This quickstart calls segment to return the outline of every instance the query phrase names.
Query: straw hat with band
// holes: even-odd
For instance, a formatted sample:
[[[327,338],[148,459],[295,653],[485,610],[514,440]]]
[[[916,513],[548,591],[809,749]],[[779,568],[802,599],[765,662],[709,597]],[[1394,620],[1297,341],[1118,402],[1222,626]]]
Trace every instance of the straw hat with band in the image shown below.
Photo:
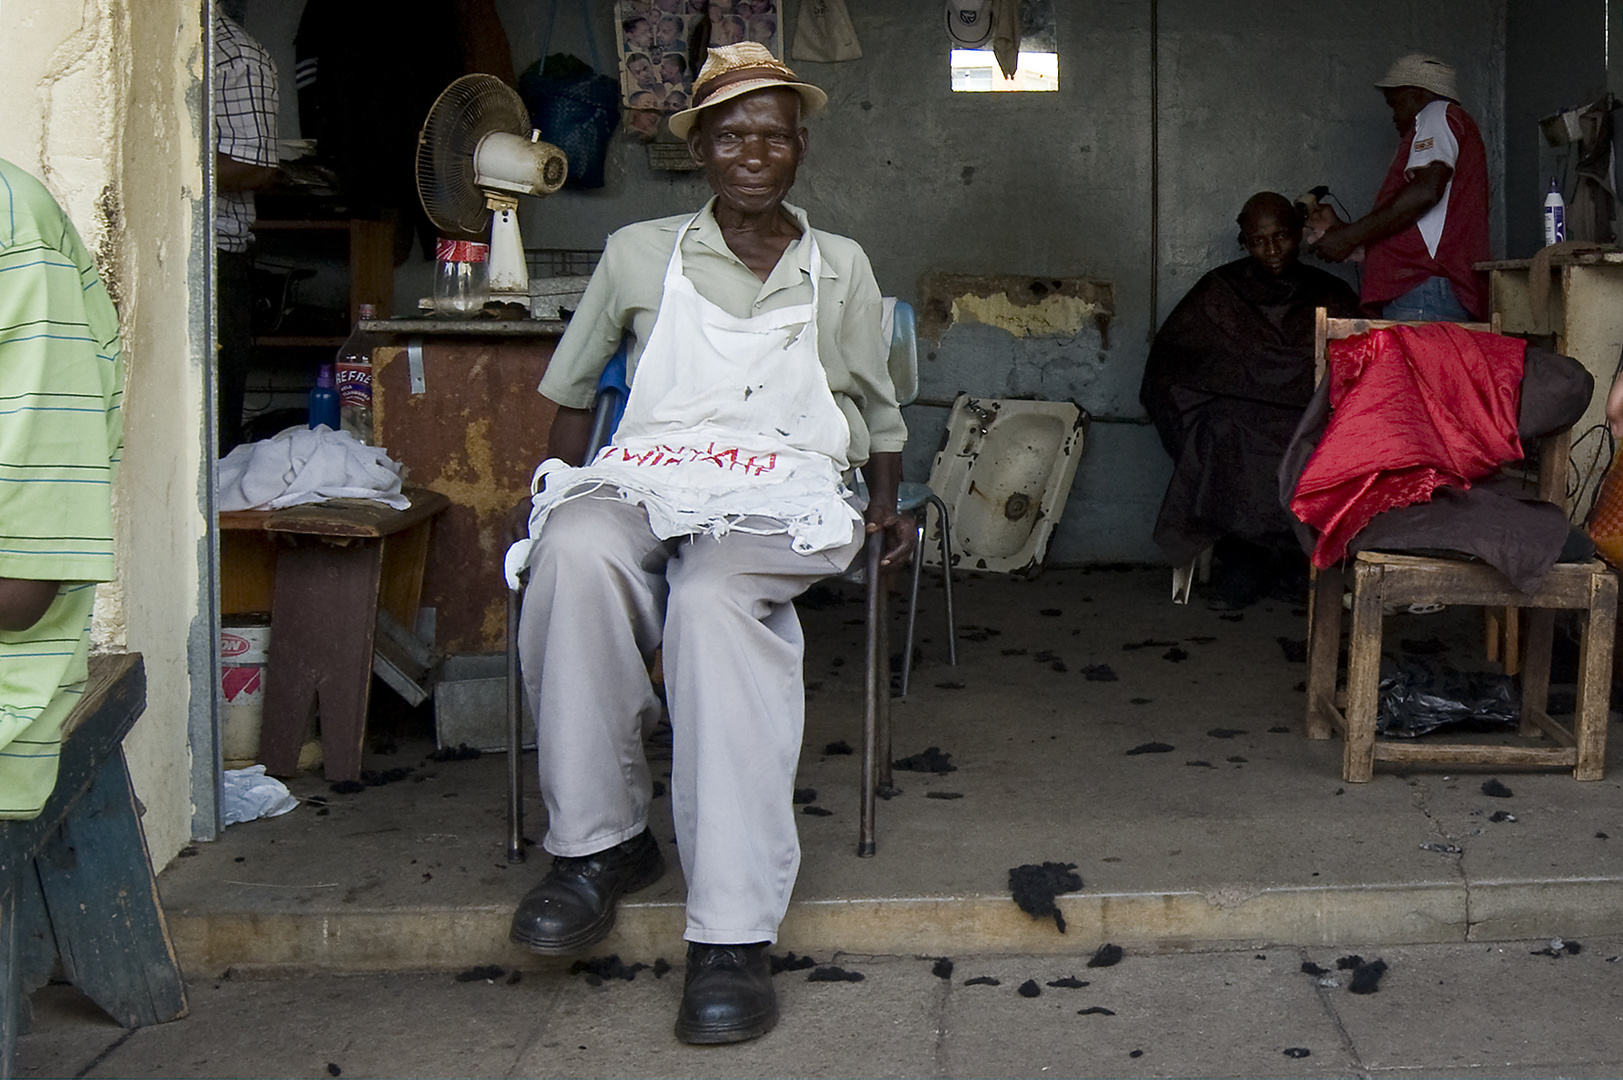
[[[1377,88],[1388,89],[1409,86],[1417,87],[1452,100],[1458,100],[1455,68],[1436,57],[1418,53],[1404,56],[1395,61],[1384,78],[1374,84]]]
[[[693,106],[669,117],[669,129],[678,137],[685,140],[693,129],[702,110],[754,91],[781,87],[795,90],[801,98],[801,118],[805,119],[821,111],[829,99],[822,89],[799,80],[790,68],[759,43],[745,43],[709,48],[707,59],[694,81],[692,94]]]

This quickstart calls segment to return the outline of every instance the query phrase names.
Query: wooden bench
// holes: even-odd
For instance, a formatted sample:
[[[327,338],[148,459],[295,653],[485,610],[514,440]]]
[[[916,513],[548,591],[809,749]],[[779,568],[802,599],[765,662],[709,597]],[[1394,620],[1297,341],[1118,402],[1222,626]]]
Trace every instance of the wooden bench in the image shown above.
[[[59,960],[66,977],[122,1026],[133,1028],[177,1019],[187,1014],[186,994],[166,925],[121,742],[146,707],[145,669],[139,653],[92,657],[85,695],[65,724],[57,784],[40,817],[29,821],[0,821],[0,1061],[0,1080],[11,1078],[15,1040],[24,1024],[28,995],[47,981]]]

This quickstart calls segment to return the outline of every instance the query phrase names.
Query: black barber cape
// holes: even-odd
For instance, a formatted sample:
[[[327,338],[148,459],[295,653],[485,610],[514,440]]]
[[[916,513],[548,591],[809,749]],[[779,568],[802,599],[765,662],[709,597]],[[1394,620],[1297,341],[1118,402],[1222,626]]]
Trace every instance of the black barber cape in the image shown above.
[[[1333,318],[1357,315],[1357,296],[1342,280],[1322,270],[1296,263],[1282,275],[1271,275],[1249,256],[1207,272],[1174,309],[1154,338],[1139,397],[1175,465],[1152,537],[1173,565],[1183,565],[1226,533],[1251,540],[1289,532],[1291,523],[1278,500],[1279,463],[1314,389],[1313,339],[1315,308],[1325,306]]]

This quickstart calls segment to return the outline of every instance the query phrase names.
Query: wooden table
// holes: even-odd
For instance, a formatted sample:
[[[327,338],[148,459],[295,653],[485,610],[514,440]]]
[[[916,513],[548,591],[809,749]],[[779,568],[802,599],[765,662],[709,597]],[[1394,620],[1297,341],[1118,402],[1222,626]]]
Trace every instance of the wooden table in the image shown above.
[[[407,489],[412,505],[400,511],[371,500],[336,500],[273,511],[221,512],[222,614],[269,610],[272,618],[259,758],[271,775],[288,776],[297,772],[299,751],[319,710],[326,778],[352,781],[359,777],[370,688],[377,612],[382,609],[408,628],[415,622],[433,518],[450,504],[444,495],[424,489]]]
[[[1595,393],[1586,412],[1573,429],[1573,458],[1580,476],[1590,477],[1605,469],[1611,445],[1607,438],[1590,434],[1579,443],[1580,437],[1605,424],[1604,408],[1623,346],[1623,252],[1592,252],[1555,256],[1550,261],[1549,298],[1543,310],[1535,310],[1531,296],[1531,259],[1508,260],[1480,263],[1475,267],[1490,274],[1492,311],[1500,316],[1502,333],[1555,336],[1555,350],[1579,361],[1596,377]],[[1591,482],[1581,494],[1579,502],[1570,508],[1579,521],[1587,514],[1598,483]]]
[[[68,979],[125,1028],[144,1026],[179,1018],[188,1011],[184,988],[166,925],[121,745],[146,705],[144,665],[139,653],[92,657],[85,694],[65,724],[57,783],[41,815],[31,821],[0,821],[0,1079],[12,1076],[14,1041],[23,1026],[27,995],[47,981],[58,960]]]

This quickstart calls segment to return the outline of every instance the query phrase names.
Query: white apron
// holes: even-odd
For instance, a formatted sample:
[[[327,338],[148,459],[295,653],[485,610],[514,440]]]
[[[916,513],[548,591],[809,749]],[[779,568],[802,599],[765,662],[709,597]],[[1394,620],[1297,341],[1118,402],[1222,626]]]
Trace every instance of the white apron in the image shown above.
[[[846,544],[861,516],[848,504],[840,473],[848,466],[849,426],[831,392],[817,350],[817,291],[822,259],[808,230],[812,301],[746,318],[735,317],[701,296],[683,272],[681,241],[699,218],[697,214],[680,229],[665,275],[659,311],[635,372],[624,415],[613,440],[586,466],[575,468],[553,458],[542,463],[532,480],[533,505],[528,534],[538,536],[552,508],[580,496],[618,497],[645,507],[653,533],[661,539],[704,533],[720,536],[732,529],[755,534],[788,533],[797,552],[808,554]],[[522,541],[510,550],[506,561],[510,583],[527,560],[529,543]]]

